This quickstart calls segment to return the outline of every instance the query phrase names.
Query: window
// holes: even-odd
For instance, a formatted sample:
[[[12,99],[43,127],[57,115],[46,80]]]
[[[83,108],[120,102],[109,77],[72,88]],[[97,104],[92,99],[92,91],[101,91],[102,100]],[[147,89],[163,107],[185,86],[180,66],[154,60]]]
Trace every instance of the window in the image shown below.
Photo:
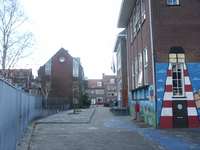
[[[119,71],[121,68],[121,46],[119,44],[117,52],[117,70]]]
[[[135,8],[133,11],[133,27],[134,37],[135,37],[137,33],[136,30],[136,22],[137,24],[135,14]]]
[[[96,90],[96,94],[99,94],[99,90]]]
[[[149,96],[148,86],[146,89],[146,98],[150,97]]]
[[[103,102],[103,98],[101,97],[97,97],[97,102]]]
[[[139,0],[137,0],[136,5],[136,25],[137,33],[139,31],[140,27],[140,13]]]
[[[51,75],[51,58],[45,65],[45,75]]]
[[[110,90],[110,86],[107,86],[107,90]]]
[[[179,5],[179,0],[167,0],[167,4],[170,5]]]
[[[113,92],[112,91],[111,96],[115,96],[115,92]]]
[[[145,9],[145,0],[141,0],[141,12],[142,24],[146,18]]]
[[[115,87],[114,86],[110,86],[112,91],[113,90],[114,90]]]
[[[132,62],[132,89],[134,89],[134,62]]]
[[[133,39],[133,30],[132,17],[130,20],[130,29],[131,39],[131,43]]]
[[[135,84],[137,88],[138,86],[138,71],[137,60],[137,56],[135,59]]]
[[[114,79],[110,79],[110,83],[113,84],[115,83],[115,80]]]
[[[141,86],[142,84],[142,54],[140,52],[139,57],[139,73],[138,82],[138,86]]]
[[[73,59],[73,77],[78,77],[79,75],[79,66],[78,62],[75,62],[77,61]]]
[[[102,82],[97,82],[97,86],[102,86]]]
[[[184,88],[183,84],[184,86],[183,82],[184,78],[183,77],[183,64],[179,63],[175,63],[177,64],[172,64],[172,78],[173,92],[173,96],[184,96]]]
[[[91,93],[94,93],[94,91],[91,91]]]
[[[144,67],[144,84],[147,85],[148,83],[148,58],[147,49],[146,47],[143,51]]]
[[[107,92],[107,96],[110,97],[111,95],[111,93],[109,92]]]
[[[100,94],[104,94],[104,90],[100,90]]]

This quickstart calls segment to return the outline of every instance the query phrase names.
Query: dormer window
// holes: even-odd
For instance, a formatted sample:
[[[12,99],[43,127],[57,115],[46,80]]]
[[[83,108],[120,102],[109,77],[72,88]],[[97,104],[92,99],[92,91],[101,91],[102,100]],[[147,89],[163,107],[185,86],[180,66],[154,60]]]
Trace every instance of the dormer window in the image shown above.
[[[110,79],[110,83],[113,84],[115,83],[115,80],[114,79]]]
[[[102,86],[102,82],[97,82],[97,86]]]

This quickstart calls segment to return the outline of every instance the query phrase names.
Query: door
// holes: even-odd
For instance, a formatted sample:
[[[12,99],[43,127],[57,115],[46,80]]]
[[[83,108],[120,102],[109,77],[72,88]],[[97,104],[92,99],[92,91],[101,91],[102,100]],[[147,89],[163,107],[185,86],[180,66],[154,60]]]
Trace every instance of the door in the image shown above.
[[[176,101],[172,101],[173,109],[173,128],[188,128],[188,123],[187,108],[187,101],[185,100],[186,101],[174,100]]]

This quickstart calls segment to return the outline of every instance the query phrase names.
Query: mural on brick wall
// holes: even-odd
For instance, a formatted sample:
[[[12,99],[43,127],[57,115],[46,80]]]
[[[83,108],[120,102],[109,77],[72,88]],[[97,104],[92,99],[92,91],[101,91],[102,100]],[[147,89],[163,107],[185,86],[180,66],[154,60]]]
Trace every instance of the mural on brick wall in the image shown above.
[[[156,66],[156,74],[157,94],[157,107],[158,117],[157,122],[158,120],[158,125],[160,125],[160,120],[162,117],[164,121],[168,119],[167,124],[168,122],[169,126],[164,126],[167,128],[172,128],[173,126],[173,111],[175,111],[173,107],[176,101],[181,102],[186,102],[186,109],[187,121],[189,125],[188,127],[192,127],[199,126],[200,124],[199,119],[200,121],[200,107],[199,109],[200,103],[200,71],[199,73],[200,67],[200,63],[184,63],[184,79],[185,83],[184,84],[186,96],[182,99],[177,97],[173,98],[173,93],[177,91],[174,88],[172,92],[172,75],[170,75],[172,71],[173,67],[171,63],[157,63]],[[180,104],[176,106],[182,109],[182,104],[181,106]],[[167,122],[163,122],[164,125]]]

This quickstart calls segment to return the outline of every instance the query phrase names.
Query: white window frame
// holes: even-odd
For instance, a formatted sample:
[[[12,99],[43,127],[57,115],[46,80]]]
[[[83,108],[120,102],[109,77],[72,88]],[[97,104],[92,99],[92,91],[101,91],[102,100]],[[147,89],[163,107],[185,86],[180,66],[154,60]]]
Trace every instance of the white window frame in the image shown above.
[[[110,90],[110,86],[107,86],[107,90]]]
[[[118,72],[121,68],[121,48],[120,44],[119,44],[117,52],[117,70]]]
[[[104,94],[104,90],[100,90],[100,94]]]
[[[103,102],[103,97],[97,97],[97,101],[98,102]],[[98,101],[99,100],[100,98],[100,101]]]
[[[136,5],[136,27],[137,33],[139,31],[140,27],[140,9],[139,0],[137,0]]]
[[[142,79],[143,75],[142,77],[143,72],[142,67],[142,55],[141,52],[138,56],[139,62],[139,71],[138,82],[138,86],[142,86]]]
[[[99,90],[96,90],[96,94],[99,94]]]
[[[97,86],[102,86],[102,82],[97,82]]]
[[[131,42],[133,41],[133,22],[131,17],[130,22],[130,30]]]
[[[73,77],[79,77],[79,64],[74,58],[73,61]]]
[[[45,75],[51,75],[51,59],[48,61],[47,62],[45,65]]]
[[[142,23],[144,22],[146,18],[145,7],[145,0],[141,0],[141,15],[142,21],[141,19]]]
[[[167,5],[179,5],[179,0],[167,0]]]
[[[148,85],[148,58],[147,47],[145,47],[143,51],[143,55],[144,69],[144,85]]]
[[[109,92],[107,92],[107,96],[110,97],[111,95],[111,93]]]
[[[115,83],[115,80],[114,79],[110,79],[110,83],[113,84]]]
[[[185,95],[184,80],[184,64],[182,63],[173,63],[171,64],[172,66],[172,84],[173,92],[173,96],[178,97],[184,97]],[[182,94],[178,91],[182,90]],[[175,68],[173,67],[174,65],[175,67]]]
[[[132,16],[133,14],[133,27],[134,37],[134,39],[137,33],[136,27],[137,21],[136,23],[136,18],[135,7],[133,10]]]
[[[137,56],[135,59],[135,84],[137,89],[138,85],[138,67],[137,62],[138,64],[137,60]]]
[[[132,62],[132,89],[134,89],[134,62]]]

